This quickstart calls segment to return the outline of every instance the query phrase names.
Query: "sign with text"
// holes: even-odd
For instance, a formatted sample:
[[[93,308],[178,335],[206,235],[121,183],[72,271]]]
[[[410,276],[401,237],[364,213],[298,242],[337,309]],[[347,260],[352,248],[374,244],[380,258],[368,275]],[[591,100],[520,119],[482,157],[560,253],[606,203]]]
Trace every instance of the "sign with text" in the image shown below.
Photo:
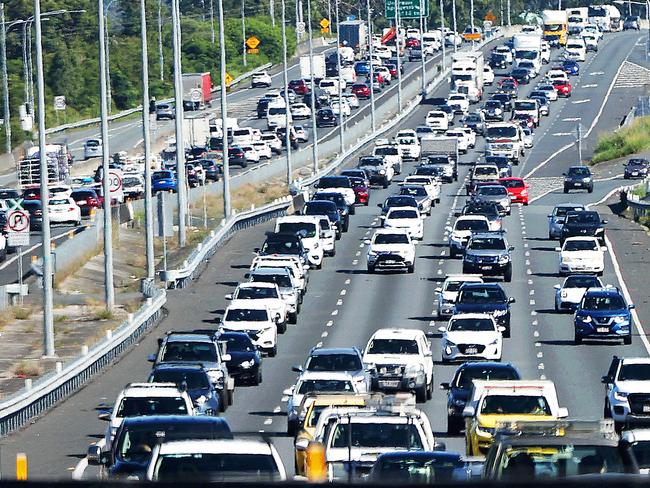
[[[429,17],[429,2],[425,0],[398,0],[399,16],[400,19],[414,19],[420,17],[420,8],[423,7],[423,17]],[[395,2],[391,0],[386,0],[385,5],[385,17],[388,19],[395,19]]]

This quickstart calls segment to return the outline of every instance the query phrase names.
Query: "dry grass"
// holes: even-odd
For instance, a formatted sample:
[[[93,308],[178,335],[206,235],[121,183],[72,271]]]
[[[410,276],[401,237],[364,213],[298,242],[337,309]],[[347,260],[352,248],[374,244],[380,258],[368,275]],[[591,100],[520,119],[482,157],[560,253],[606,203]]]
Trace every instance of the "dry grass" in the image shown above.
[[[103,244],[98,244],[97,246],[78,256],[74,263],[67,267],[56,272],[54,282],[54,288],[59,291],[60,285],[64,283],[66,279],[74,275],[91,259],[103,251]]]
[[[12,307],[10,310],[12,317],[17,320],[26,320],[30,318],[34,312],[34,309],[31,307]]]
[[[114,318],[115,316],[114,312],[105,308],[100,310],[96,311],[93,317],[93,320],[99,320],[97,321],[106,320],[110,320]]]
[[[22,360],[15,366],[14,371],[14,376],[21,378],[32,378],[40,376],[43,372],[43,368],[35,361],[31,360]]]
[[[233,192],[232,197],[232,208],[239,210],[249,210],[253,204],[256,207],[262,206],[276,199],[284,196],[288,194],[287,184],[278,179],[258,185],[248,184],[243,185]]]
[[[69,320],[70,318],[69,316],[64,314],[59,314],[61,315],[55,315],[54,318],[54,323],[59,324],[63,323]]]
[[[650,117],[640,117],[633,121],[629,126],[617,131],[600,136],[597,143],[592,160],[592,164],[596,164],[602,162],[637,153],[650,148]]]

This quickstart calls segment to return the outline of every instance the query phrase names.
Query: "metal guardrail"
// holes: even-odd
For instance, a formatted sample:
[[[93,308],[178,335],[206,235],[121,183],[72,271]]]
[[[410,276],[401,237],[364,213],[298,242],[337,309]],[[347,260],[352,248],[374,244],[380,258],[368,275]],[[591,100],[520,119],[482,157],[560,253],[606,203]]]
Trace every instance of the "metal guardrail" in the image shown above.
[[[5,435],[20,428],[30,421],[50,408],[60,400],[75,392],[94,375],[108,366],[126,349],[138,340],[148,328],[162,316],[162,308],[166,302],[166,291],[162,289],[151,290],[153,296],[134,314],[129,314],[129,318],[113,331],[108,331],[105,339],[97,344],[92,349],[82,348],[82,355],[65,366],[58,362],[56,370],[33,383],[26,379],[26,387],[0,402],[0,435]]]
[[[71,129],[74,129],[100,123],[101,118],[97,117],[98,118],[87,119],[46,129],[45,133],[49,135]],[[273,63],[267,63],[254,69],[235,78],[228,87],[232,87],[250,77],[257,72],[265,70],[271,67]],[[138,107],[126,110],[110,116],[108,118],[109,121],[117,120],[141,111],[143,105],[139,105]],[[165,100],[161,100],[161,102],[173,102],[172,98]],[[219,90],[218,86],[212,90],[213,93]]]
[[[632,193],[634,186],[630,186],[621,190],[621,197],[622,203],[626,204],[632,211],[634,221],[638,221],[642,218],[646,218],[650,217],[650,201],[642,200],[639,196]],[[643,185],[647,185],[644,181]]]

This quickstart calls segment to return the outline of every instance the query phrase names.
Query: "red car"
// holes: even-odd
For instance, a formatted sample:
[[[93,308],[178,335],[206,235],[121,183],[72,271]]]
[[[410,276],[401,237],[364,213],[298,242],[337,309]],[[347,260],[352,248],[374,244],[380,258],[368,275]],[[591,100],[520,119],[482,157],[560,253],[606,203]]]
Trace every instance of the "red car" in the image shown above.
[[[101,208],[103,204],[103,198],[100,198],[93,188],[80,188],[72,191],[71,196],[80,208],[82,217],[91,215],[93,209],[97,210]]]
[[[535,121],[534,121],[533,117],[523,113],[519,113],[514,115],[511,120],[518,123],[521,127],[525,128],[534,129],[535,125]]]
[[[289,83],[289,89],[292,89],[296,94],[301,95],[305,95],[309,93],[310,89],[309,85],[306,81],[302,79],[292,80]]]
[[[414,38],[408,38],[406,41],[406,47],[410,47],[408,48],[414,47],[418,47],[420,46],[420,42],[418,39]]]
[[[571,97],[572,89],[572,85],[568,81],[564,80],[554,80],[552,83],[558,94],[558,96],[563,96],[567,98]]]
[[[394,64],[390,63],[386,63],[385,65],[388,69],[392,77],[392,78],[396,78],[398,75],[397,66]]]
[[[511,198],[511,203],[521,203],[526,206],[529,202],[528,190],[529,186],[522,178],[516,177],[499,178],[499,183],[506,188]]]
[[[366,99],[370,98],[371,92],[370,94],[370,89],[368,85],[363,83],[357,83],[352,86],[351,92],[359,98],[362,99]]]
[[[503,79],[499,81],[498,86],[500,89],[504,84],[508,84],[510,83],[514,84],[515,87],[519,87],[519,82],[514,78],[510,76],[508,76],[503,78]]]

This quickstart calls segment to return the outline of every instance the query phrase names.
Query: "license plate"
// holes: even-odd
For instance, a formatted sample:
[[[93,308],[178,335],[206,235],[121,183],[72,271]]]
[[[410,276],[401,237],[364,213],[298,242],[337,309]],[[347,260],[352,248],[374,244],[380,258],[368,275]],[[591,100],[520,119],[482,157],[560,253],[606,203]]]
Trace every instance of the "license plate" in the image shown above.
[[[599,327],[596,329],[598,333],[605,333],[609,332],[609,328],[607,327]]]
[[[638,176],[639,173],[637,172],[632,172],[632,176]]]
[[[76,203],[79,205],[84,205],[88,202],[85,200],[80,200]]]
[[[466,350],[466,354],[476,354],[478,352],[477,348],[467,348]]]
[[[491,270],[492,268],[492,266],[481,266],[480,269],[485,270]]]
[[[574,186],[578,187],[582,186],[582,183],[574,183]]]
[[[395,388],[399,387],[399,383],[401,383],[397,380],[380,380],[379,382],[379,386],[385,388]]]
[[[394,260],[385,260],[384,263],[387,264],[394,264],[397,262]]]
[[[650,405],[644,405],[643,408],[643,412],[646,413],[650,413]]]

